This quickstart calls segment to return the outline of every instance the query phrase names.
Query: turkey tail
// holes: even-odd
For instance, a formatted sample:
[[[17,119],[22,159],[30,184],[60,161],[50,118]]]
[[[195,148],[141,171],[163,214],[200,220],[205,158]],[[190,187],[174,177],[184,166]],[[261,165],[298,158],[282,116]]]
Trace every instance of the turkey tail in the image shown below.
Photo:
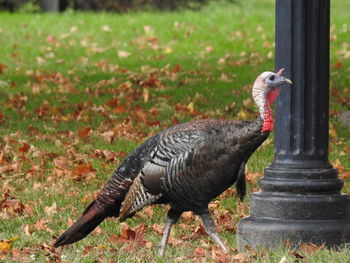
[[[56,247],[57,247],[73,243],[82,239],[95,229],[108,215],[105,211],[98,209],[97,205],[95,205],[96,201],[92,201],[89,205],[85,210],[81,217],[68,229],[60,236],[59,236],[54,245]]]

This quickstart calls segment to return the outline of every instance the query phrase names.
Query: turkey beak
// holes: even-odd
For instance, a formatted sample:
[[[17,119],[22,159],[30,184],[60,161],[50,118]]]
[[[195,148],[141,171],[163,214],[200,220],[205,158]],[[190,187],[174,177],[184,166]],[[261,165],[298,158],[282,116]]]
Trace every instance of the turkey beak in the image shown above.
[[[291,85],[293,85],[292,81],[291,80],[284,77],[283,76],[283,80],[286,84],[287,83]]]
[[[279,80],[278,81],[277,86],[280,86],[286,83],[291,85],[293,84],[291,80],[287,78],[281,76]]]

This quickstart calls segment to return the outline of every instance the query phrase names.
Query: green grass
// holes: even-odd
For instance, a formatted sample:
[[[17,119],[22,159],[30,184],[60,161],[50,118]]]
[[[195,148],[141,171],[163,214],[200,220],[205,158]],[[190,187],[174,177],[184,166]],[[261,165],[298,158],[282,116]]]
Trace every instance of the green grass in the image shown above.
[[[5,191],[11,198],[20,200],[26,207],[24,214],[0,212],[0,240],[15,238],[11,254],[0,254],[0,261],[17,262],[24,258],[37,262],[45,262],[59,257],[64,262],[136,262],[141,259],[145,262],[196,261],[193,251],[199,247],[204,248],[207,261],[211,263],[212,243],[208,236],[184,241],[181,236],[190,236],[198,224],[198,220],[181,221],[190,226],[176,225],[172,234],[184,243],[169,247],[165,259],[157,258],[156,249],[161,237],[151,229],[152,224],[164,224],[166,207],[155,207],[152,217],[143,211],[127,222],[132,228],[144,222],[148,228],[145,235],[150,249],[136,247],[128,252],[123,245],[111,243],[109,237],[120,232],[119,222],[111,218],[100,224],[104,234],[91,235],[82,241],[63,249],[52,250],[53,236],[58,236],[67,226],[68,219],[76,219],[118,165],[125,153],[129,152],[147,137],[171,125],[176,121],[182,122],[196,118],[212,117],[253,119],[256,111],[254,105],[246,100],[250,98],[250,85],[260,72],[273,69],[274,13],[274,0],[251,0],[230,6],[226,5],[210,6],[199,12],[185,11],[178,13],[136,13],[122,15],[85,13],[43,14],[16,14],[0,13],[0,63],[6,66],[0,76],[0,169],[8,164],[20,164],[19,169],[0,173],[0,200],[4,199]],[[350,27],[347,23],[350,3],[332,1],[331,82],[331,122],[330,161],[340,168],[342,179],[350,166],[350,133],[337,122],[337,113],[349,109]],[[350,262],[350,251],[347,247],[338,251],[318,250],[314,253],[297,252],[306,258],[298,261],[296,254],[290,249],[261,250],[250,258],[250,262],[279,262],[284,255],[288,262]],[[248,165],[248,173],[262,173],[273,159],[273,136],[253,155]],[[239,220],[236,197],[228,194],[228,198],[218,198],[215,217],[229,211],[235,224]],[[220,234],[236,255],[235,231],[224,230]],[[96,156],[96,150],[108,150],[120,154],[110,162]],[[73,173],[80,164],[91,164],[94,170],[80,177]],[[58,171],[54,161],[62,156],[68,159],[68,170]],[[111,143],[105,140],[105,132],[115,130],[115,138]],[[153,78],[161,83],[154,86],[141,85]],[[78,132],[87,127],[92,128],[88,136],[80,136]],[[143,115],[134,115],[135,107],[141,107]],[[41,219],[48,220],[41,231],[38,223]],[[344,192],[350,192],[349,181],[345,180]],[[32,145],[28,151],[20,150],[25,144]],[[159,126],[147,124],[145,118],[150,122],[159,121]],[[58,206],[54,212],[44,212],[50,210],[54,203]],[[233,101],[237,103],[233,110],[227,111]],[[195,111],[185,110],[193,103]],[[116,108],[125,104],[125,110]],[[254,183],[248,187],[256,188]]]

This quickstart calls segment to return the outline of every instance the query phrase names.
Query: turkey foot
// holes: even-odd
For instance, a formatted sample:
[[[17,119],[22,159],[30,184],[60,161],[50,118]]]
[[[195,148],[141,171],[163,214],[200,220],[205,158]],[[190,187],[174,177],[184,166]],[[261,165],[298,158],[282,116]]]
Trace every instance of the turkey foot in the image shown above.
[[[159,249],[158,254],[161,257],[163,257],[165,253],[166,245],[167,247],[168,240],[172,226],[177,222],[182,213],[174,210],[170,209],[167,215],[166,221],[162,238]]]
[[[219,236],[217,232],[216,227],[212,218],[209,212],[210,211],[207,211],[204,213],[199,214],[200,217],[204,228],[208,234],[222,249],[224,253],[229,253],[229,250],[222,241]]]

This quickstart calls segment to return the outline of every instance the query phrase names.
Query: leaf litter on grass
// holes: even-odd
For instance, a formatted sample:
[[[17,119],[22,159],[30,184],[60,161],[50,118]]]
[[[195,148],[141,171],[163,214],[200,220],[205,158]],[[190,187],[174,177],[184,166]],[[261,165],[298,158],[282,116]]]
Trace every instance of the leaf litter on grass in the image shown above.
[[[151,207],[135,216],[119,234],[112,234],[117,223],[108,221],[95,232],[95,237],[116,235],[118,242],[106,241],[99,247],[86,245],[96,243],[90,240],[69,248],[55,250],[49,245],[57,235],[79,215],[78,207],[82,208],[93,199],[99,188],[129,151],[146,138],[167,127],[187,120],[211,117],[251,119],[255,117],[255,109],[249,97],[251,86],[242,80],[247,76],[240,69],[272,68],[273,38],[267,34],[272,28],[261,21],[250,28],[240,21],[239,28],[222,26],[225,36],[218,45],[212,38],[215,27],[209,30],[210,36],[197,38],[202,26],[196,19],[197,14],[191,14],[191,19],[169,21],[160,27],[151,19],[140,24],[129,18],[123,18],[126,26],[130,26],[128,19],[132,20],[132,34],[124,38],[114,21],[120,19],[114,17],[93,27],[87,25],[86,18],[62,17],[62,28],[53,26],[54,30],[45,28],[37,29],[33,24],[14,21],[13,25],[18,27],[17,39],[9,37],[4,45],[9,47],[0,60],[1,91],[0,122],[1,126],[0,151],[0,176],[1,184],[0,219],[11,220],[5,228],[3,242],[11,245],[6,257],[25,262],[32,258],[59,262],[64,252],[74,259],[76,246],[93,260],[106,251],[117,254],[123,253],[112,249],[124,247],[127,253],[149,246],[157,246],[152,236],[160,237],[164,223],[158,219],[166,210],[156,211]],[[227,259],[205,234],[197,218],[188,213],[183,216],[175,234],[170,239],[170,250],[180,248],[187,244],[194,244],[193,252],[185,256],[181,252],[177,260],[202,260],[206,258],[223,263]],[[349,92],[341,83],[341,72],[348,68],[349,45],[343,44],[335,50],[336,57],[332,63],[332,71],[336,78],[331,84],[331,115],[334,119],[340,111],[349,107]],[[210,205],[220,232],[225,236],[234,233],[238,220],[249,213],[247,203],[233,202],[227,211],[216,200]],[[330,125],[330,132],[336,155],[340,147],[345,154],[335,158],[333,165],[340,170],[340,178],[348,180],[347,143],[339,140],[338,125]],[[257,255],[233,252],[229,262],[253,262]],[[249,185],[254,189],[262,171],[249,171],[247,177]],[[341,27],[332,29],[331,38],[334,45],[341,36]],[[235,195],[234,189],[228,189],[218,200],[229,199]],[[304,251],[299,252],[301,256],[313,254],[312,247],[304,246]],[[223,84],[232,86],[229,93],[220,93]],[[13,237],[11,229],[15,229],[15,235],[24,233],[17,241],[9,241]],[[213,110],[213,100],[220,101],[222,108]],[[231,40],[230,49],[223,50],[220,46]],[[229,96],[236,100],[222,103],[223,98]],[[181,41],[188,43],[185,51],[180,45]],[[235,48],[244,41],[244,50]],[[162,33],[163,29],[169,30],[169,37]],[[191,92],[195,84],[201,88]],[[48,21],[44,15],[37,19]],[[251,72],[249,79],[255,77],[255,72]],[[30,46],[37,42],[37,49]],[[10,30],[4,28],[2,35]]]

